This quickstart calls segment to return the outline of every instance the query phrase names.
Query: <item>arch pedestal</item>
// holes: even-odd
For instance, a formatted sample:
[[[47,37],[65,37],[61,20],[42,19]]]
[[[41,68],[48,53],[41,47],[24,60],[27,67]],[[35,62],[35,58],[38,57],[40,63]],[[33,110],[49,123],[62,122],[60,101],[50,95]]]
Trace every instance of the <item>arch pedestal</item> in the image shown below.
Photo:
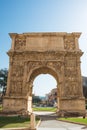
[[[46,73],[50,74],[55,77],[56,80],[58,84],[57,90],[58,88],[58,114],[60,115],[65,114],[66,115],[72,114],[76,114],[81,115],[85,113],[85,101],[83,95],[82,87],[82,83],[80,67],[80,58],[82,54],[81,50],[79,49],[78,42],[78,38],[80,37],[80,33],[29,33],[25,33],[23,34],[10,34],[10,35],[12,39],[12,46],[8,54],[10,58],[9,69],[8,79],[7,88],[6,94],[3,101],[3,111],[8,112],[19,112],[19,113],[23,112],[32,111],[31,107],[32,105],[31,100],[32,102],[32,85],[33,81],[37,75],[44,73]]]

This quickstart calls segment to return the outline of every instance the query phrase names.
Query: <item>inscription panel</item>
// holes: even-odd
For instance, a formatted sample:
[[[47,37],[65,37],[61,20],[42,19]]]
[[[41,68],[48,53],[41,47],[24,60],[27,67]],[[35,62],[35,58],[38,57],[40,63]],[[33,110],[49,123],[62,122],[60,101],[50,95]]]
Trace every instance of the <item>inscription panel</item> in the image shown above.
[[[51,50],[58,50],[60,48],[64,48],[63,43],[63,38],[62,37],[50,36],[46,36],[42,37],[44,36],[37,37],[33,37],[29,36],[31,37],[27,37],[26,41],[27,43],[27,50],[28,50],[32,51],[30,50],[37,51],[35,50],[39,51],[43,51],[46,50],[44,51],[48,50],[46,51]],[[58,44],[59,43],[61,44]]]

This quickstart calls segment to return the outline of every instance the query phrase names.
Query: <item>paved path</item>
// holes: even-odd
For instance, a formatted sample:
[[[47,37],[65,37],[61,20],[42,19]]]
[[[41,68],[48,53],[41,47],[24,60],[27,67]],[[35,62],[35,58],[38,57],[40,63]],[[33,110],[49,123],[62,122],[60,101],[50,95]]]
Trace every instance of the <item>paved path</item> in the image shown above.
[[[85,125],[81,125],[70,123],[68,123],[56,120],[56,115],[55,114],[46,112],[47,113],[43,112],[43,113],[40,112],[35,114],[40,115],[42,121],[41,122],[41,123],[37,129],[38,130],[87,130],[87,127],[83,126]]]
[[[38,128],[36,129],[39,130],[83,130],[81,129],[86,130],[87,130],[87,128],[83,129],[85,127],[83,125],[79,125],[70,123],[63,122],[55,120],[50,120],[46,121],[42,121],[42,122]]]

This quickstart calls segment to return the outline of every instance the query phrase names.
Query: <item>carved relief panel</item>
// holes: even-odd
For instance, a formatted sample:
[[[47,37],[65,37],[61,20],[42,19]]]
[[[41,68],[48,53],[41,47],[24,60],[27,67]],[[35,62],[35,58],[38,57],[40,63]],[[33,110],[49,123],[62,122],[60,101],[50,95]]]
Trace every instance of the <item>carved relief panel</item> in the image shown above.
[[[65,96],[75,97],[76,96],[81,96],[81,93],[79,91],[80,87],[79,89],[78,78],[79,80],[78,76],[77,63],[77,56],[73,55],[75,56],[72,55],[68,55],[70,56],[65,57]]]
[[[23,81],[23,74],[24,70],[23,66],[17,65],[13,65],[12,67],[11,80],[11,85],[10,94],[21,94],[22,93]]]
[[[75,38],[71,37],[64,37],[64,49],[69,50],[74,50],[76,48],[75,43]]]
[[[26,47],[26,37],[25,36],[19,35],[20,36],[16,36],[15,41],[15,50],[24,50]]]
[[[56,51],[49,52],[51,51],[43,52],[35,52],[37,51],[33,52],[32,51],[30,52],[16,53],[13,58],[14,61],[20,61],[20,62],[24,60],[25,61],[37,61],[35,60],[40,61],[53,61],[51,60],[59,61],[63,61],[64,55],[64,51],[62,55],[61,52],[54,52]]]
[[[44,68],[45,67],[49,70],[48,68],[49,68],[55,71],[58,70],[59,70],[58,73],[61,73],[63,64],[61,61],[30,61],[27,63],[28,67],[28,74],[31,70],[31,72],[35,69],[40,68]],[[47,72],[49,73],[49,71]]]

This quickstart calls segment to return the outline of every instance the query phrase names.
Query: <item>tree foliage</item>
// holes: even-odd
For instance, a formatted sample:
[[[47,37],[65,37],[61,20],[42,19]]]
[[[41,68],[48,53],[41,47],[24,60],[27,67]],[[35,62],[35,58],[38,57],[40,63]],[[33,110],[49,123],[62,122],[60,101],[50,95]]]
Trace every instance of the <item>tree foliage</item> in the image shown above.
[[[83,85],[83,94],[86,99],[87,97],[87,77],[82,77]]]
[[[1,69],[0,72],[0,91],[4,96],[5,94],[7,83],[8,70],[5,68],[6,69]]]
[[[33,96],[33,98],[32,102],[35,104],[36,103],[40,103],[41,101],[40,97],[38,96]]]

